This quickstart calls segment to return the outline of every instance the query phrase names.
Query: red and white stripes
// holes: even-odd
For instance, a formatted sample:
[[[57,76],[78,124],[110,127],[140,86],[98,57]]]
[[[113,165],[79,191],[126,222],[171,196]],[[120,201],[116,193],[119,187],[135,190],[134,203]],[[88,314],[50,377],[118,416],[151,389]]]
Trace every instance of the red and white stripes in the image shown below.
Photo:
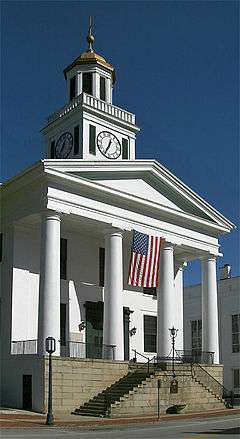
[[[160,258],[160,251],[164,240],[165,239],[161,237],[149,236],[148,249],[146,256],[136,252],[132,251],[131,256],[129,267],[128,284],[134,286],[149,287],[149,288],[158,286],[158,277]]]

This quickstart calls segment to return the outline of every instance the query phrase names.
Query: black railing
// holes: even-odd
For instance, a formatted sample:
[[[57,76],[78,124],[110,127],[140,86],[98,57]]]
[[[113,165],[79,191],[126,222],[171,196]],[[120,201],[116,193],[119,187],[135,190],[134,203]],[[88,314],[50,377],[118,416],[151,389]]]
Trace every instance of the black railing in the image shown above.
[[[115,360],[115,345],[95,345],[91,343],[78,342],[74,341],[69,341],[61,345],[61,356],[67,357],[80,358],[86,359],[84,358],[100,359],[104,358],[110,360]],[[36,339],[32,340],[27,340],[11,341],[11,354],[16,355],[37,354],[37,340]]]
[[[33,340],[26,340],[12,341],[11,344],[11,354],[14,355],[36,354],[37,354],[37,340],[35,339]]]
[[[143,358],[147,361],[142,364],[141,362],[139,366],[134,367],[134,372],[139,371],[140,373],[143,369],[146,370],[146,368],[149,375],[152,371],[154,373],[157,367],[159,367],[159,365],[157,363],[157,358],[158,357],[154,356],[151,358],[148,357],[142,354],[134,349],[131,350],[134,352],[134,356],[132,360],[131,360],[133,364],[136,364],[137,362],[137,357],[139,356]]]
[[[110,360],[115,360],[115,350],[116,346],[112,345],[96,345],[92,343],[88,343],[73,341],[69,341],[64,348],[65,355],[75,358],[83,358],[102,359],[102,358]],[[63,346],[62,351],[63,353]]]
[[[134,351],[134,356],[132,360],[134,364],[135,363],[137,362],[137,356],[139,356],[145,359],[146,361],[147,359],[147,369],[149,374],[150,365],[150,361],[152,360],[148,359],[150,358],[142,354],[137,351],[135,350],[137,349],[132,349],[133,353]]]
[[[193,377],[203,385],[212,393],[217,397],[218,397],[223,400],[224,400],[226,406],[230,408],[233,407],[234,403],[234,393],[226,388],[211,375],[199,364],[195,363],[191,363],[191,372]]]
[[[175,361],[177,362],[179,361],[183,363],[197,363],[206,364],[210,365],[214,363],[214,352],[211,352],[203,351],[195,349],[190,349],[192,350],[175,350],[176,355],[175,356]]]

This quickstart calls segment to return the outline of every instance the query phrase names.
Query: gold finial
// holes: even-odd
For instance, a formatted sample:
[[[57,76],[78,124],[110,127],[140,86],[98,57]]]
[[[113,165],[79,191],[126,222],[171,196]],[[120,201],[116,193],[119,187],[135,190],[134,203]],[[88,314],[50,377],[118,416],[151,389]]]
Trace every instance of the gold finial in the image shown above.
[[[92,18],[90,15],[89,20],[89,26],[87,38],[87,42],[89,46],[88,48],[88,52],[93,52],[92,44],[94,43],[94,36],[92,34]]]

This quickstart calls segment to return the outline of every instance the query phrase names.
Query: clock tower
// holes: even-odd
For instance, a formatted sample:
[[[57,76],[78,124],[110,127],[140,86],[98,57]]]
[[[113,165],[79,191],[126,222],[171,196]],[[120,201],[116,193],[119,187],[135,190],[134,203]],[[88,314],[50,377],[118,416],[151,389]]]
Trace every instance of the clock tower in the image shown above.
[[[79,56],[68,66],[63,70],[67,87],[67,104],[59,110],[50,115],[47,120],[47,124],[42,131],[45,145],[45,157],[55,159],[80,159],[90,161],[135,160],[135,144],[136,134],[139,130],[135,123],[135,115],[112,104],[112,91],[115,81],[115,69],[104,58],[96,53],[93,49],[94,38],[92,34],[91,18],[87,39],[88,49]]]

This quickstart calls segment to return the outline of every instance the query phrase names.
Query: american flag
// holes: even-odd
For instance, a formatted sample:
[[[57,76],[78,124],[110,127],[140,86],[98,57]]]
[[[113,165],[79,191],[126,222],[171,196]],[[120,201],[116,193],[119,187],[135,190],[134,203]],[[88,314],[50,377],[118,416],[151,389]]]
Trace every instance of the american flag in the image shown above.
[[[133,241],[132,245],[130,262],[129,266],[128,283],[129,285],[153,288],[158,286],[158,273],[160,258],[160,251],[164,238],[160,237],[152,236],[147,235],[134,230],[133,233]]]

